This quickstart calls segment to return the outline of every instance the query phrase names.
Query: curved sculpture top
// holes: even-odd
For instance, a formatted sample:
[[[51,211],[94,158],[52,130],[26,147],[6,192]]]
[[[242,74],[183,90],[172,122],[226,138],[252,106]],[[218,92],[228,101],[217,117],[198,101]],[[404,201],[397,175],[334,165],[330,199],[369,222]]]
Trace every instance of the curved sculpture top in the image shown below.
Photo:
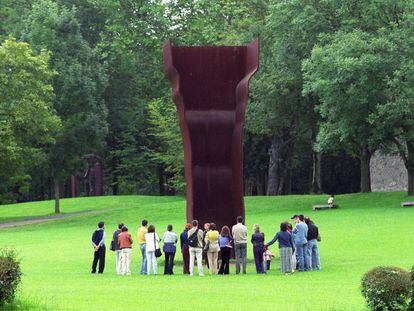
[[[248,98],[248,84],[251,77],[258,70],[259,56],[259,43],[257,39],[246,46],[173,46],[168,40],[163,47],[163,56],[165,72],[172,84],[173,99],[177,108],[184,146],[185,175],[187,187],[187,222],[197,218],[201,224],[205,222],[214,222],[220,227],[226,225],[230,226],[234,223],[237,216],[244,216],[243,187],[243,132],[245,116],[245,110]]]

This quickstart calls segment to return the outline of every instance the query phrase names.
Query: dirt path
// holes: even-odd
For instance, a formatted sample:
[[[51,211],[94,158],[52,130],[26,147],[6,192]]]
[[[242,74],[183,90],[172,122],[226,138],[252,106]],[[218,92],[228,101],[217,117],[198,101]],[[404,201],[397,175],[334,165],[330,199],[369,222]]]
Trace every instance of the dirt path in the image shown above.
[[[105,212],[107,210],[99,210],[95,211],[86,211],[63,214],[52,215],[48,216],[29,219],[14,221],[4,223],[0,223],[0,229],[22,226],[39,223],[47,222],[55,220],[79,216],[98,214]]]

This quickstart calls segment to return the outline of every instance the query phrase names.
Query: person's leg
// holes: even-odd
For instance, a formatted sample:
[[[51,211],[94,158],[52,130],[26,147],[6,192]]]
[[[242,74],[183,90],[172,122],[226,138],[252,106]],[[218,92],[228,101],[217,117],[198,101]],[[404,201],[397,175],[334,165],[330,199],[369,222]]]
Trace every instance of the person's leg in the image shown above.
[[[256,272],[259,273],[260,273],[259,270],[259,266],[258,249],[257,247],[253,247],[254,260],[255,264]]]
[[[212,252],[212,257],[213,275],[217,274],[218,270],[218,252],[214,252],[213,254]]]
[[[169,274],[171,275],[175,274],[173,273],[174,265],[175,252],[174,252],[170,254],[169,269]]]
[[[210,274],[213,274],[214,266],[213,257],[213,253],[211,252],[207,252],[208,269],[209,269]]]
[[[311,269],[310,254],[308,252],[308,244],[305,245],[304,254],[304,263],[305,271],[310,271]]]
[[[204,274],[202,262],[202,249],[200,248],[195,248],[196,253],[197,263],[199,274],[200,276],[204,276]]]
[[[165,257],[164,271],[164,275],[169,274],[169,261],[170,253],[168,252],[166,252],[164,253]]]
[[[315,239],[312,250],[312,264],[313,268],[319,270],[321,269],[320,260],[318,245],[318,243]]]
[[[241,250],[241,254],[243,269],[243,274],[246,274],[247,258],[247,244],[242,244]]]
[[[190,273],[189,268],[190,259],[189,256],[189,249],[188,245],[184,245],[183,250],[182,248],[183,264],[183,272],[184,274],[188,274]]]
[[[94,251],[94,255],[92,267],[92,271],[90,272],[95,273],[96,273],[96,268],[98,263],[99,257],[99,253],[96,251]]]
[[[149,257],[151,256],[150,252],[146,252],[145,256],[147,261],[146,268],[146,274],[149,275],[150,275],[151,271],[151,263],[150,265],[152,258]]]
[[[267,260],[266,263],[266,270],[269,271],[270,269],[271,260]]]
[[[236,267],[236,274],[239,274],[240,272],[240,263],[241,257],[240,246],[241,246],[240,244],[236,244],[235,247],[235,251]]]
[[[225,258],[224,256],[225,263],[224,270],[224,274],[229,274],[229,265],[231,254],[231,249],[226,247],[225,250]]]
[[[127,252],[127,256],[126,269],[127,275],[131,275],[131,270],[130,265],[131,267],[132,253],[132,249],[128,249]]]
[[[306,244],[301,244],[303,245],[298,245],[297,250],[297,255],[299,263],[299,271],[305,271],[305,260]]]
[[[124,275],[126,273],[125,268],[125,262],[124,257],[125,259],[124,251],[122,250],[120,250],[120,262],[119,267],[120,275]]]
[[[152,255],[153,261],[152,259],[153,269],[153,270],[155,276],[158,272],[157,257],[155,255],[155,250],[154,252],[153,250]]]
[[[147,266],[146,249],[146,244],[142,244],[140,247],[142,256],[142,262],[140,272],[140,274],[147,274]]]
[[[190,275],[193,275],[194,273],[194,269],[195,253],[195,249],[191,247],[189,249],[189,269]]]
[[[265,272],[263,266],[263,249],[261,246],[258,251],[259,266],[259,270],[260,272],[258,273],[263,273]]]
[[[98,253],[99,251],[99,268],[98,273],[103,273],[104,271],[105,265],[105,261],[106,251],[105,246],[101,246],[103,247],[100,247]]]
[[[225,253],[224,249],[226,248],[222,247],[224,248],[220,248],[221,260],[220,268],[219,269],[218,274],[224,274],[224,262],[225,264],[224,257],[224,251]]]

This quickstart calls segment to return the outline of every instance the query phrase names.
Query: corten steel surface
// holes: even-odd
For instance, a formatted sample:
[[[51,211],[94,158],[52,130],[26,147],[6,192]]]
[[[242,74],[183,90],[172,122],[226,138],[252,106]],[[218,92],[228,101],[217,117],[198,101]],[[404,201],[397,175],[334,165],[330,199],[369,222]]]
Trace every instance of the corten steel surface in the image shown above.
[[[259,57],[259,43],[257,39],[246,46],[173,46],[168,40],[163,47],[163,57],[165,72],[172,84],[172,96],[177,108],[184,146],[184,157],[185,175],[187,187],[187,221],[194,219],[199,220],[200,224],[207,222],[214,222],[220,227],[226,225],[233,225],[237,216],[244,216],[243,185],[243,132],[245,117],[245,110],[248,99],[248,88],[249,80],[258,69]]]

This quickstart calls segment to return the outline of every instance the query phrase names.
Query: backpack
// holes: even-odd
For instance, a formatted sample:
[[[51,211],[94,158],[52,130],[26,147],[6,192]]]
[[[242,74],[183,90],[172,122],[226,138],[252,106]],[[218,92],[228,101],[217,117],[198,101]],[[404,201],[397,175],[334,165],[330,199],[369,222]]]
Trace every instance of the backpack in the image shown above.
[[[197,247],[198,245],[198,233],[199,229],[196,229],[194,233],[190,235],[188,239],[188,243],[190,247]]]

